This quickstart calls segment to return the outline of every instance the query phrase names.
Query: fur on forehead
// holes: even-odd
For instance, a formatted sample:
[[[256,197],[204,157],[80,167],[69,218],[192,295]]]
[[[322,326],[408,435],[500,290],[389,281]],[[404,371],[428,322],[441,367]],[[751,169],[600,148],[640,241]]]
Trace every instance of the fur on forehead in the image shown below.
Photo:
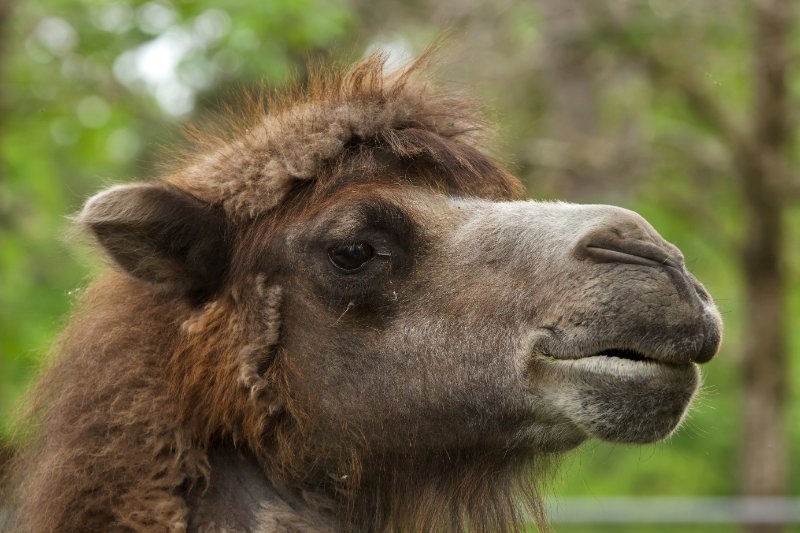
[[[466,192],[483,191],[486,196],[515,197],[523,193],[519,182],[482,153],[489,128],[474,103],[461,95],[438,88],[430,79],[432,48],[402,69],[386,72],[386,55],[378,52],[350,68],[313,68],[305,88],[296,88],[263,98],[250,98],[243,118],[240,113],[229,113],[221,124],[211,128],[196,126],[189,132],[196,146],[194,153],[182,159],[183,169],[173,174],[169,180],[202,200],[221,206],[233,219],[251,218],[272,210],[298,182],[318,182],[335,180],[343,168],[358,169],[363,173],[375,170],[373,151],[388,154],[408,166],[425,158],[441,171],[442,179],[467,181]],[[452,183],[433,186],[452,187]]]

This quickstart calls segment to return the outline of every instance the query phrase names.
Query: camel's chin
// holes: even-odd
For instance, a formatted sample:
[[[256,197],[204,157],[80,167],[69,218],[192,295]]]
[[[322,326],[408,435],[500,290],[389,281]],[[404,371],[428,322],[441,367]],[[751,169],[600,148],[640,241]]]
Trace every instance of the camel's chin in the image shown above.
[[[699,385],[700,375],[698,367],[694,363],[675,364],[646,360],[630,360],[604,356],[591,356],[572,360],[549,360],[544,363],[550,375],[559,377],[551,387],[544,383],[544,394],[550,404],[588,436],[607,441],[625,443],[650,443],[666,438],[678,427]]]

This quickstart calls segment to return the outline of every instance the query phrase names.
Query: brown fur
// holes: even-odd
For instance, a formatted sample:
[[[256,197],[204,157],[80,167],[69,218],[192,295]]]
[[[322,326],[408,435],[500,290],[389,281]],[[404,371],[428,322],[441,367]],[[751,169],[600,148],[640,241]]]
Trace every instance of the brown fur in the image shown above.
[[[245,117],[227,117],[222,134],[194,133],[198,148],[168,180],[206,202],[223,206],[231,218],[236,260],[223,293],[200,309],[149,288],[136,280],[114,272],[90,287],[57,346],[57,357],[31,394],[30,438],[20,443],[26,452],[17,458],[16,527],[22,531],[179,531],[186,527],[188,513],[183,494],[208,482],[209,470],[205,451],[215,443],[228,442],[256,454],[269,475],[297,488],[325,484],[348,508],[343,524],[372,524],[364,529],[451,530],[467,521],[475,531],[498,530],[520,520],[511,493],[525,495],[538,517],[540,508],[522,462],[489,456],[458,458],[443,469],[436,457],[405,458],[369,457],[368,450],[353,448],[343,466],[352,474],[347,480],[332,480],[316,466],[329,460],[315,456],[309,413],[294,402],[284,376],[290,361],[276,346],[278,324],[258,306],[262,301],[241,296],[252,291],[275,306],[279,295],[248,274],[256,253],[252,242],[266,242],[280,220],[322,207],[334,188],[370,177],[390,165],[408,168],[406,178],[440,190],[494,198],[520,197],[521,184],[480,152],[486,125],[470,101],[434,88],[427,79],[428,54],[399,75],[383,76],[384,58],[376,54],[349,71],[319,69],[312,74],[310,86],[265,100],[252,98]],[[359,472],[368,460],[387,465],[384,476],[362,487]],[[436,470],[417,484],[404,469]],[[282,208],[268,220],[262,214]],[[309,189],[297,181],[314,180]]]

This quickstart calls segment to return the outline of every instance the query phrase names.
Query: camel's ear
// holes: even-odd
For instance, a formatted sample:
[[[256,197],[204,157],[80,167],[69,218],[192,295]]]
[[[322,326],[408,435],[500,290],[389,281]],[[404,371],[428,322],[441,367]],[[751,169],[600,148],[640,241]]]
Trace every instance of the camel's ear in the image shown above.
[[[202,298],[213,293],[218,286],[224,273],[228,255],[225,243],[225,218],[222,211],[173,186],[162,183],[115,186],[90,198],[79,215],[79,221],[90,231],[114,262],[131,275],[170,291],[195,298]]]

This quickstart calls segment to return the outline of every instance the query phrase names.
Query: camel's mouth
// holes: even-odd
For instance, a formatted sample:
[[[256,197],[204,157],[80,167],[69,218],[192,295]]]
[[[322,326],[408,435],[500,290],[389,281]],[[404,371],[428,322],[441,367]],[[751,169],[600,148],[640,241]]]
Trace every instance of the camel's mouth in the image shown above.
[[[693,353],[684,353],[680,355],[673,353],[660,353],[641,348],[623,347],[613,347],[600,350],[579,350],[572,352],[540,352],[540,356],[544,355],[546,359],[557,362],[563,362],[594,361],[597,365],[609,364],[617,366],[621,365],[625,367],[634,366],[649,366],[653,365],[686,366],[692,364],[695,358]]]
[[[610,357],[634,361],[638,361],[653,360],[653,358],[647,356],[643,353],[634,349],[624,348],[611,348],[599,352],[593,355],[596,356]]]
[[[627,348],[610,348],[597,351],[589,351],[570,354],[569,356],[557,355],[549,355],[545,358],[557,366],[571,368],[582,373],[621,377],[626,376],[632,378],[637,377],[656,376],[666,369],[675,369],[695,367],[691,355],[687,354],[677,357],[673,354],[662,354],[640,349],[625,347]]]
[[[688,356],[688,360],[684,361],[659,357],[658,354],[647,353],[641,350],[629,348],[610,348],[578,358],[607,358],[612,362],[619,360],[644,363],[652,363],[683,366],[691,364],[692,356]]]
[[[680,422],[700,382],[700,369],[694,360],[698,356],[696,351],[665,350],[661,345],[640,348],[627,345],[612,347],[576,347],[570,349],[563,347],[561,352],[538,352],[529,361],[529,374],[542,390],[555,411],[569,419],[584,435],[614,442],[641,443],[657,441],[669,435]]]
[[[703,364],[709,361],[717,351],[722,331],[710,315],[699,320],[668,327],[641,327],[620,331],[605,331],[602,335],[581,333],[577,335],[572,332],[558,328],[539,328],[527,341],[528,353],[559,362],[575,362],[579,360],[589,359],[600,365],[610,365],[617,366],[624,363],[626,367],[658,365],[685,366],[695,363]]]
[[[543,381],[544,394],[556,412],[564,416],[586,436],[614,442],[638,443],[653,442],[667,437],[680,422],[700,382],[700,372],[697,364],[668,362],[645,357],[636,359],[643,354],[624,350],[603,350],[614,355],[594,355],[576,359],[536,360],[534,371],[550,378]]]

